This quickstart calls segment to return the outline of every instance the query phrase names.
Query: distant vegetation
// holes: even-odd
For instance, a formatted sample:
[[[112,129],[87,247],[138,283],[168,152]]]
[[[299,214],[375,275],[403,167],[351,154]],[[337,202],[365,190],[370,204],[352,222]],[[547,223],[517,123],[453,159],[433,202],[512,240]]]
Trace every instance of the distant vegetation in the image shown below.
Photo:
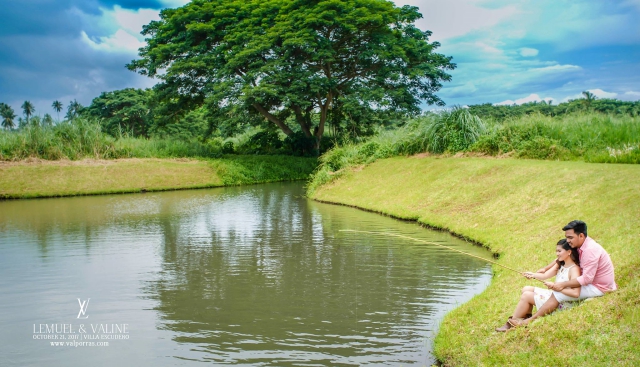
[[[420,153],[477,154],[496,156],[503,155],[520,158],[556,160],[578,160],[597,163],[640,163],[640,116],[627,114],[606,114],[584,110],[558,115],[553,117],[539,113],[523,114],[518,117],[482,119],[472,113],[473,109],[457,107],[450,111],[428,114],[410,121],[398,129],[381,131],[376,135],[360,143],[347,143],[333,148],[320,157],[320,166],[314,175],[309,187],[310,194],[319,186],[338,177],[350,167],[368,164],[378,159],[401,155],[411,155]],[[517,109],[521,106],[505,107]]]
[[[503,105],[497,106],[489,103],[469,106],[469,111],[483,119],[503,120],[511,118],[517,118],[525,115],[538,114],[549,116],[560,116],[577,112],[598,112],[606,114],[636,116],[640,115],[640,101],[631,102],[612,99],[597,99],[591,92],[583,91],[583,98],[572,100],[556,105],[544,101],[527,103],[520,105]]]
[[[346,164],[361,164],[380,157],[428,152],[435,153],[474,152],[491,155],[509,155],[522,158],[576,160],[596,162],[639,163],[640,119],[640,102],[626,102],[592,97],[570,101],[556,106],[545,103],[533,103],[509,106],[476,105],[438,113],[429,113],[414,119],[383,112],[372,114],[369,124],[353,124],[347,119],[330,124],[329,139],[322,140],[321,153],[336,144],[340,145],[322,159],[331,163],[330,171],[337,171]],[[69,102],[64,120],[55,120],[49,115],[39,116],[27,100],[23,105],[23,117],[17,117],[11,106],[1,103],[0,110],[4,131],[0,132],[0,160],[16,160],[32,157],[59,159],[146,157],[219,157],[224,154],[315,155],[313,148],[314,140],[299,132],[290,137],[277,130],[266,120],[250,122],[253,117],[247,115],[247,124],[226,121],[223,116],[212,116],[204,106],[171,123],[161,104],[154,100],[154,90],[125,89],[101,94],[87,108],[74,101]],[[54,101],[52,106],[58,115],[63,109],[62,102]]]

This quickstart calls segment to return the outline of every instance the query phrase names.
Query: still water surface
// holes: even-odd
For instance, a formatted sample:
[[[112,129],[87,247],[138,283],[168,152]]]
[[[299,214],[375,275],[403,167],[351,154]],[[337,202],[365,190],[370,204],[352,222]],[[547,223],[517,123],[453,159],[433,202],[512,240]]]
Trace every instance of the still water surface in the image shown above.
[[[250,366],[429,365],[435,360],[431,354],[433,337],[444,314],[483,290],[490,282],[490,268],[485,262],[440,248],[395,238],[345,233],[340,229],[393,232],[443,244],[488,258],[487,252],[444,233],[429,231],[417,225],[350,208],[313,202],[303,197],[304,190],[301,183],[280,183],[254,186],[127,195],[12,201],[0,202],[0,366],[180,366],[233,364]],[[87,345],[100,342],[110,345]]]

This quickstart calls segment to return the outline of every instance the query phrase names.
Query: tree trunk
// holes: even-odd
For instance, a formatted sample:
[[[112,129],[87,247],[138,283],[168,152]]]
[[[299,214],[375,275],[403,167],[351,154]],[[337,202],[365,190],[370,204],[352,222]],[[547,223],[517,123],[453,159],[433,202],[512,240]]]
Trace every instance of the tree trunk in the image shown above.
[[[314,131],[316,139],[316,148],[319,152],[320,148],[320,144],[323,134],[326,121],[327,120],[328,110],[331,106],[332,100],[332,94],[330,91],[327,95],[327,99],[325,103],[320,105],[320,120],[317,129]]]
[[[293,131],[285,124],[263,107],[257,103],[252,104],[252,106],[270,121],[277,125],[287,136],[291,136],[293,135]]]
[[[307,122],[304,115],[303,116],[300,106],[292,106],[297,120],[300,126],[306,137],[311,137],[312,135],[310,130],[310,126]]]

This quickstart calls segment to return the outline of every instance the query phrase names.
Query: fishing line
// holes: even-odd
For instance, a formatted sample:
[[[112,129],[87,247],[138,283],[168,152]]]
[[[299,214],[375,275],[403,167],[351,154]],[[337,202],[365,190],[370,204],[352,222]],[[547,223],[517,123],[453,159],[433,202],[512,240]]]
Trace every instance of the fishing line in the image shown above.
[[[486,259],[475,255],[471,254],[440,244],[434,242],[426,241],[418,239],[403,235],[384,232],[365,231],[357,230],[338,230],[341,232],[346,232],[363,233],[379,235],[397,237],[411,240],[422,243],[429,244],[441,247],[469,256],[491,263],[515,272],[524,276],[524,272],[519,271],[491,260]],[[539,279],[531,278],[539,281],[544,283],[544,281]]]

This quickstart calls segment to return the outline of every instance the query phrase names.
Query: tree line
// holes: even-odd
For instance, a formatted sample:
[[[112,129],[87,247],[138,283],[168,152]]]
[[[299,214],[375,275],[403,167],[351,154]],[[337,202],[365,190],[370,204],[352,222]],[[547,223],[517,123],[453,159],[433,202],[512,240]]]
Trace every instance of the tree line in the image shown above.
[[[54,124],[54,120],[52,116],[47,113],[41,118],[38,116],[34,116],[35,110],[33,103],[27,100],[21,106],[24,116],[24,118],[17,116],[14,109],[6,103],[0,102],[0,117],[2,117],[2,127],[7,130],[10,130],[16,128],[16,117],[17,119],[17,127],[23,127],[30,124],[35,125],[39,125],[50,126]],[[73,120],[79,116],[83,109],[82,105],[74,99],[74,100],[70,102],[67,109],[66,118],[68,120]],[[58,121],[60,121],[59,113],[63,110],[63,106],[62,102],[55,100],[52,104],[52,108],[58,113]]]
[[[588,91],[584,91],[581,98],[567,101],[554,106],[551,101],[544,101],[526,103],[519,105],[495,105],[488,103],[469,106],[470,112],[484,119],[503,120],[511,118],[518,118],[525,115],[540,114],[547,116],[562,116],[577,112],[585,112],[592,111],[606,114],[640,116],[640,101],[623,101],[615,99],[600,99]]]

